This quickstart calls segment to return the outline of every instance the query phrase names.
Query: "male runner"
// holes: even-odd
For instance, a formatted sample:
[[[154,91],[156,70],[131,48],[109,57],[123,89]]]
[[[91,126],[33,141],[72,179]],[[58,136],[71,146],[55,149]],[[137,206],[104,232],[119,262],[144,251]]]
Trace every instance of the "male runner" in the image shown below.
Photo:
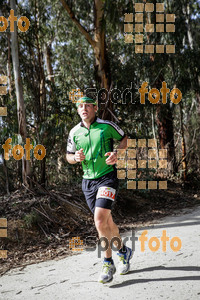
[[[95,225],[99,235],[99,238],[106,237],[110,243],[111,237],[118,237],[121,242],[117,245],[119,260],[119,273],[124,274],[128,273],[130,266],[129,262],[133,254],[132,250],[124,245],[122,242],[117,225],[113,221],[111,213],[111,208],[113,201],[115,201],[116,192],[118,187],[118,180],[116,174],[116,169],[114,165],[117,161],[117,153],[113,151],[113,139],[121,141],[117,149],[127,149],[127,137],[122,130],[114,122],[102,120],[96,117],[97,107],[95,100],[85,97],[81,97],[76,104],[78,109],[78,113],[83,120],[70,131],[68,139],[66,160],[71,164],[75,164],[81,161],[84,173],[82,184],[82,189],[88,205],[94,216]],[[116,270],[112,257],[112,251],[110,245],[106,251],[105,250],[102,271],[99,278],[99,282],[105,283],[106,282],[111,281]]]

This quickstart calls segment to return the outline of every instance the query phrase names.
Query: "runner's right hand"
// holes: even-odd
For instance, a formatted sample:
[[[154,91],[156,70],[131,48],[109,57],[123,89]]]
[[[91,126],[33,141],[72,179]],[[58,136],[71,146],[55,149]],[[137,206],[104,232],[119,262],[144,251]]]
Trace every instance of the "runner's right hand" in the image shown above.
[[[81,149],[75,152],[75,160],[78,162],[82,162],[85,158],[84,152],[83,154],[84,149],[81,148]]]

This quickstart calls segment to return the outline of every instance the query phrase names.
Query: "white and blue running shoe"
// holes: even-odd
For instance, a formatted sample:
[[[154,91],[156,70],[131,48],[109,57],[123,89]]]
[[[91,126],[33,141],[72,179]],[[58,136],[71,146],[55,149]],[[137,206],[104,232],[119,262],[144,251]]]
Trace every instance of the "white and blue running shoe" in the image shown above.
[[[113,275],[116,271],[115,265],[110,262],[108,262],[104,261],[103,264],[101,273],[99,277],[99,280],[98,281],[102,283],[110,282],[113,278]]]
[[[127,252],[122,254],[122,253],[117,252],[119,253],[116,254],[119,256],[119,260],[118,273],[121,275],[127,274],[129,272],[130,268],[130,259],[132,258],[133,254],[133,250],[127,247]]]

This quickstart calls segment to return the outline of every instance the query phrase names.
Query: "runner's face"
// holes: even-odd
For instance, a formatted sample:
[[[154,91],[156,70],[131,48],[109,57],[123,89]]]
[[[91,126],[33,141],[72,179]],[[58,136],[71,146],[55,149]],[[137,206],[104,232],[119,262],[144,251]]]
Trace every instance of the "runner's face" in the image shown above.
[[[83,121],[88,121],[92,120],[95,116],[95,114],[97,110],[97,106],[92,105],[94,104],[84,103],[80,103],[82,104],[79,104],[78,108],[78,112],[80,116]]]

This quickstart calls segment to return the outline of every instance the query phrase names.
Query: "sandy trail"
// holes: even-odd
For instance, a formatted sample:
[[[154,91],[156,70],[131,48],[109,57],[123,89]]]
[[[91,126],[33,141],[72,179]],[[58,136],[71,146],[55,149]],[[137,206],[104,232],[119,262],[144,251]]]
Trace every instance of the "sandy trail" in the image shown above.
[[[98,259],[98,254],[97,249],[89,252],[85,250],[79,254],[59,260],[53,260],[27,266],[24,268],[13,269],[0,278],[0,299],[4,300],[27,299],[40,299],[44,300],[63,299],[78,300],[81,296],[85,299],[139,299],[143,300],[148,299],[160,299],[193,300],[200,299],[200,206],[194,210],[188,213],[173,217],[168,217],[163,219],[149,228],[142,228],[135,232],[135,236],[139,238],[144,230],[148,230],[147,236],[148,240],[145,243],[145,251],[141,252],[141,242],[136,240],[134,256],[131,262],[131,271],[126,275],[119,275],[116,273],[112,282],[103,285],[97,281],[101,267],[102,257]],[[166,241],[166,252],[163,252],[161,238],[164,229],[170,240],[176,236],[180,238],[182,243],[182,247],[178,252],[174,252],[170,246],[170,241]],[[149,240],[153,237],[157,237],[160,242],[160,247],[155,253],[149,247]],[[130,239],[132,232],[128,232],[123,237],[128,236],[127,246],[133,246]],[[115,251],[112,255],[117,266],[118,258]],[[173,244],[176,248],[177,243]],[[155,242],[151,245],[155,246]]]

